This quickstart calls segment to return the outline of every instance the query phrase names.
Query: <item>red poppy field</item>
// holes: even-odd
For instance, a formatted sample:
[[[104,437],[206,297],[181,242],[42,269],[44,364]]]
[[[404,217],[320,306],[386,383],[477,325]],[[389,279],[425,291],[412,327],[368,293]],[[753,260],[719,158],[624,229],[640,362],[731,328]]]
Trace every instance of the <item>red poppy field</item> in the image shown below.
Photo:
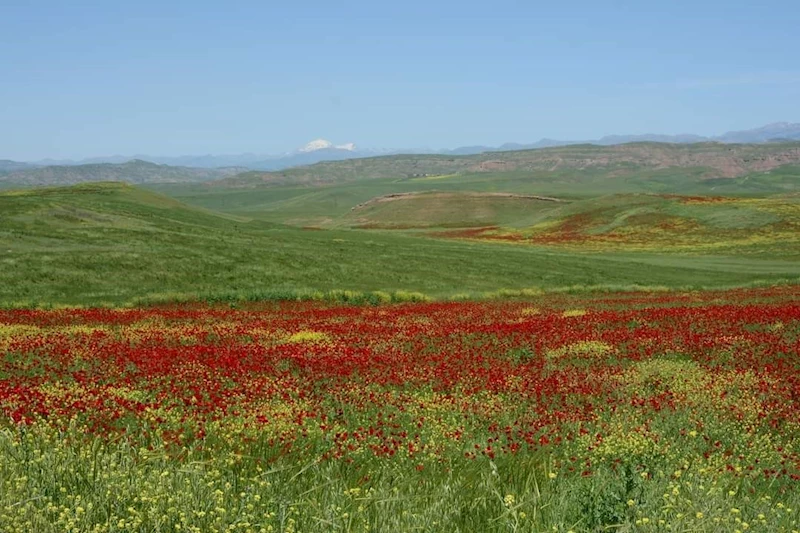
[[[235,308],[198,306],[113,309],[4,310],[0,320],[0,531],[465,531],[799,531],[800,484],[800,288],[784,287],[701,293],[634,293],[599,296],[548,295],[524,301],[415,303],[374,306],[345,306],[316,302],[292,302]]]

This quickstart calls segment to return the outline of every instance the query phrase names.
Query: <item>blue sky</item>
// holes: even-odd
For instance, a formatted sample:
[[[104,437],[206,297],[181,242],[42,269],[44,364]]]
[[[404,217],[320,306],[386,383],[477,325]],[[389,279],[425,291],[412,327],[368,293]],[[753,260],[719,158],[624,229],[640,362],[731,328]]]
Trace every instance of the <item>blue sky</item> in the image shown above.
[[[797,0],[749,2],[707,0],[571,2],[370,1],[306,2],[241,1],[0,1],[0,159],[76,158],[116,154],[168,155],[242,152],[273,153],[290,150],[318,137],[370,147],[407,148],[531,142],[541,138],[582,139],[617,133],[693,133],[709,135],[781,121],[800,121],[800,4]]]

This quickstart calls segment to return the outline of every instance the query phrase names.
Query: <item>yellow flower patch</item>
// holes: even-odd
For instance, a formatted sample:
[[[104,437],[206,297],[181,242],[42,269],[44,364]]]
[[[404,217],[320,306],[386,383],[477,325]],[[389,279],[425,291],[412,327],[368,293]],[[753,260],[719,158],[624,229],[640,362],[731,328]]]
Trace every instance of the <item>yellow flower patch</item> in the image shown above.
[[[286,343],[297,343],[320,344],[331,344],[333,340],[327,333],[308,330],[302,330],[288,336],[284,341]]]
[[[608,344],[601,341],[592,340],[590,341],[581,341],[553,350],[548,351],[546,355],[547,359],[556,359],[564,357],[597,358],[605,356],[614,352],[615,348]]]

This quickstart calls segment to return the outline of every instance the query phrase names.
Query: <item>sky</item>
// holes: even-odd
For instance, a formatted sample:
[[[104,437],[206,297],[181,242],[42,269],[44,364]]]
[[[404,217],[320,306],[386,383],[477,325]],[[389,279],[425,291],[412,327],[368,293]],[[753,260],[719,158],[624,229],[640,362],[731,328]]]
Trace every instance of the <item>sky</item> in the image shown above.
[[[253,153],[270,154],[292,150],[318,137],[366,148],[440,148],[536,141],[541,138],[592,139],[608,134],[683,133],[710,135],[782,121],[800,122],[800,3],[796,0],[590,1],[361,1],[128,1],[0,0],[0,159],[31,160],[137,154],[164,155]]]

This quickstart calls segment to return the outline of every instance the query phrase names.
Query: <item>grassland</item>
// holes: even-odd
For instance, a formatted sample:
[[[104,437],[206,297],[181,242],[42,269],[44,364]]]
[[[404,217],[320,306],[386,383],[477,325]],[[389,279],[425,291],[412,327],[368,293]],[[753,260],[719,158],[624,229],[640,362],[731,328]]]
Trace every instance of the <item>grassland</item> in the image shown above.
[[[610,253],[595,255],[516,245],[422,238],[414,235],[346,230],[315,231],[227,215],[188,205],[161,195],[120,184],[89,184],[69,188],[37,189],[0,193],[0,304],[5,305],[119,305],[151,300],[178,299],[270,299],[348,290],[358,292],[418,292],[434,298],[477,296],[504,290],[553,290],[636,287],[720,287],[791,281],[800,278],[800,263],[778,257],[758,258],[714,256],[660,257],[654,254]]]
[[[568,200],[585,200],[609,195],[638,193],[756,197],[800,192],[800,167],[788,165],[765,172],[752,172],[736,178],[708,178],[708,168],[675,168],[653,169],[635,167],[621,173],[602,168],[521,171],[477,172],[454,174],[435,174],[428,176],[366,179],[314,186],[305,184],[269,184],[246,188],[192,185],[153,185],[153,190],[172,196],[190,204],[251,218],[300,226],[307,225],[322,226],[340,223],[339,219],[347,215],[351,209],[374,198],[392,194],[418,192],[493,192],[550,196]]]
[[[532,210],[527,218],[521,218],[508,223],[476,229],[444,231],[435,234],[444,237],[506,241],[523,244],[554,246],[561,250],[598,251],[658,251],[700,255],[712,253],[746,256],[800,258],[800,196],[776,196],[764,198],[696,197],[661,195],[614,195],[605,197],[559,205],[547,210]],[[374,219],[392,218],[388,214],[372,213]]]
[[[432,175],[393,179],[371,179],[324,186],[270,185],[247,189],[208,187],[163,186],[159,190],[192,204],[252,219],[311,227],[398,230],[418,236],[423,232],[438,238],[464,238],[533,245],[564,252],[655,252],[701,255],[743,256],[792,260],[800,257],[800,202],[800,168],[789,165],[766,172],[758,172],[735,178],[707,178],[707,169],[673,168],[652,170],[641,168],[620,174],[601,168],[525,172],[519,171]],[[559,202],[537,201],[513,196],[543,195],[563,200]]]
[[[388,195],[375,198],[352,209],[337,222],[341,226],[368,229],[382,228],[387,229],[412,228],[466,227],[499,224],[515,226],[528,224],[533,220],[562,204],[560,200],[537,196],[502,193],[437,192],[425,192]]]

